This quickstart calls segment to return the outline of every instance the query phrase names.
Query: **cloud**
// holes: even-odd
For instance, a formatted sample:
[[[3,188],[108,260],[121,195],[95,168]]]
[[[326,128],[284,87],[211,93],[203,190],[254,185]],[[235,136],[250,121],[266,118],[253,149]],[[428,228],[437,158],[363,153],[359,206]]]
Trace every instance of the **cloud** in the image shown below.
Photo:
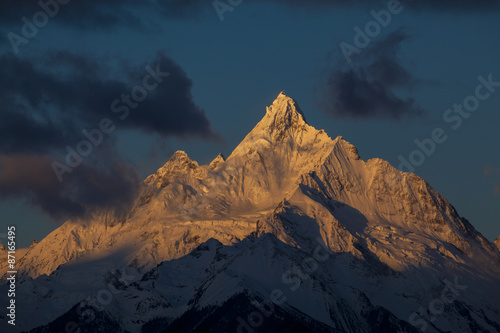
[[[100,120],[105,117],[114,120],[120,128],[141,130],[145,132],[162,136],[201,137],[209,139],[219,139],[218,135],[212,131],[210,123],[202,109],[196,105],[191,96],[192,83],[183,70],[171,59],[160,53],[150,65],[137,68],[123,68],[118,77],[113,77],[113,70],[96,60],[67,52],[48,53],[45,57],[34,59],[18,58],[10,54],[0,55],[0,98],[2,102],[0,109],[0,153],[13,152],[42,152],[77,142],[83,138],[81,130],[98,126]],[[134,90],[139,98],[139,92],[146,93],[143,101],[137,102],[132,98]],[[146,75],[148,84],[157,86],[149,92],[142,87]],[[151,76],[160,73],[168,73],[168,77],[158,77],[159,83]],[[113,112],[118,109],[127,111]],[[111,105],[116,101],[114,109]],[[132,104],[128,107],[127,100]]]
[[[0,155],[0,197],[7,198],[23,197],[55,220],[64,220],[70,218],[85,218],[97,212],[105,211],[117,218],[121,218],[126,215],[136,197],[139,186],[139,179],[134,169],[116,158],[112,158],[108,155],[102,159],[101,166],[85,163],[68,175],[64,182],[59,182],[52,168],[53,159],[47,155],[10,154],[12,155]]]
[[[168,72],[168,77],[151,92],[147,99],[140,103],[141,110],[135,112],[131,111],[130,118],[125,125],[135,128],[139,128],[148,133],[154,132],[164,136],[176,135],[181,137],[190,136],[198,136],[219,141],[222,140],[220,136],[212,131],[210,123],[206,117],[204,111],[194,103],[191,94],[192,82],[187,76],[180,66],[162,53],[160,53],[154,63],[159,65],[150,67],[156,72],[158,68],[163,72]],[[144,71],[135,72],[132,76],[136,78],[137,82],[142,82],[144,75]]]
[[[93,58],[65,51],[49,53],[39,58],[19,58],[9,54],[0,55],[0,165],[0,197],[25,197],[53,218],[87,216],[93,212],[108,208],[118,214],[132,201],[137,190],[139,179],[135,171],[118,157],[112,135],[104,132],[100,141],[92,147],[92,153],[69,172],[65,172],[62,183],[57,177],[52,165],[55,160],[63,164],[69,148],[77,150],[79,143],[89,138],[82,132],[99,128],[101,121],[106,118],[110,120],[114,128],[136,130],[160,137],[202,138],[209,140],[220,140],[220,136],[213,131],[204,111],[194,102],[191,94],[192,82],[181,67],[163,53],[159,53],[153,62],[139,66],[121,66],[119,70],[104,59]]]
[[[378,42],[373,42],[367,48],[363,49],[349,68],[341,69],[346,66],[345,59],[339,59],[334,69],[327,69],[325,73],[326,81],[324,87],[318,89],[320,94],[318,104],[326,113],[336,117],[392,119],[399,120],[405,117],[421,116],[425,113],[415,102],[412,97],[401,97],[401,93],[410,91],[420,81],[415,77],[399,63],[398,55],[401,43],[410,37],[401,30],[397,30]]]

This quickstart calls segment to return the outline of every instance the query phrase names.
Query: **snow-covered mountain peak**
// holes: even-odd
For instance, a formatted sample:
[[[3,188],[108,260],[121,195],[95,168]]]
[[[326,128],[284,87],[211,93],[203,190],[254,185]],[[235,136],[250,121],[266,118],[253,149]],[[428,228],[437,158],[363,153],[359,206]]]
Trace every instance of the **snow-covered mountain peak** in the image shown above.
[[[169,162],[176,163],[183,163],[186,161],[191,161],[191,160],[185,151],[179,150],[173,154],[169,160]]]
[[[500,235],[494,242],[494,243],[499,250],[500,250]]]
[[[307,123],[304,115],[296,101],[286,95],[285,95],[284,91],[280,93],[271,106],[267,107],[266,117],[269,118],[270,122],[269,125],[274,126],[278,128],[287,127],[299,126]]]
[[[228,159],[230,160],[237,156],[244,156],[258,151],[262,151],[270,149],[274,151],[279,150],[283,152],[286,150],[296,150],[300,147],[314,145],[322,145],[327,142],[331,144],[333,140],[322,130],[318,130],[308,124],[303,113],[296,102],[282,92],[276,99],[271,106],[266,108],[267,112],[261,120],[236,148]]]
[[[146,184],[157,181],[162,181],[165,179],[174,179],[188,175],[199,170],[199,166],[197,162],[190,159],[186,152],[179,150],[174,153],[165,165],[158,169],[156,173],[148,177],[145,182]]]

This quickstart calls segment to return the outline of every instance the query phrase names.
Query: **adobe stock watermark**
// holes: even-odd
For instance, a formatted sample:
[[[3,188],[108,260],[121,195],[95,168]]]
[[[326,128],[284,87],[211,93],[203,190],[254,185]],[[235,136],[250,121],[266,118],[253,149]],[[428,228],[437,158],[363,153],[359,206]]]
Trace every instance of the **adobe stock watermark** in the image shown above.
[[[444,111],[442,118],[445,123],[450,124],[451,129],[455,131],[461,127],[464,119],[468,119],[472,113],[478,110],[482,101],[489,99],[494,92],[496,87],[500,87],[500,82],[493,81],[493,74],[490,73],[487,79],[480,75],[477,79],[480,83],[475,88],[474,93],[464,98],[462,104],[453,103],[453,107]],[[443,128],[437,127],[431,131],[429,137],[421,140],[415,139],[414,142],[417,148],[412,151],[407,158],[400,155],[398,156],[399,164],[398,169],[403,172],[403,168],[410,172],[414,172],[415,168],[422,165],[428,157],[435,153],[438,144],[442,144],[448,140],[448,136]]]
[[[458,284],[458,278],[455,276],[453,284],[445,279],[444,282],[446,286],[441,292],[440,297],[434,299],[430,301],[426,309],[420,306],[417,311],[412,313],[409,317],[409,323],[422,332],[425,332],[429,324],[435,321],[445,310],[446,306],[452,304],[469,286]]]
[[[24,16],[20,19],[23,23],[21,30],[21,35],[10,31],[7,36],[16,55],[19,51],[19,46],[23,44],[28,44],[31,39],[35,38],[38,34],[39,30],[47,25],[51,18],[54,18],[59,12],[60,6],[68,4],[71,0],[38,0],[38,6],[42,9],[34,13],[31,20]]]
[[[320,237],[315,240],[319,243],[318,244],[311,256],[306,257],[301,263],[301,267],[295,266],[291,269],[286,271],[282,274],[282,281],[285,285],[289,285],[289,290],[293,292],[299,288],[303,281],[309,279],[311,274],[317,270],[319,266],[319,263],[326,261],[331,255],[334,252],[323,243],[323,239]],[[237,333],[255,333],[258,328],[264,323],[265,319],[270,317],[274,313],[275,305],[279,306],[285,303],[287,299],[282,289],[277,288],[271,291],[268,301],[261,303],[254,299],[251,303],[258,309],[247,315],[246,320],[240,316],[236,318],[238,322]]]
[[[95,147],[97,147],[103,142],[105,134],[109,135],[115,131],[116,127],[112,120],[108,118],[102,118],[96,128],[89,130],[83,129],[82,133],[85,138],[78,143],[74,149],[70,146],[66,146],[67,155],[64,163],[53,161],[51,165],[59,181],[62,182],[64,173],[70,173],[82,163],[84,157],[91,155]],[[120,98],[115,99],[111,104],[110,108],[113,113],[119,114],[119,119],[123,121],[129,116],[130,110],[138,107],[139,103],[145,100],[150,92],[156,89],[170,73],[161,71],[158,63],[154,71],[150,66],[145,67],[148,74],[142,79],[142,85],[137,85],[131,89],[129,94],[121,94]]]
[[[353,29],[356,34],[353,39],[353,45],[343,41],[339,45],[340,48],[348,64],[352,62],[351,56],[354,54],[358,54],[371,43],[372,39],[377,37],[381,33],[382,29],[387,27],[392,22],[392,16],[400,14],[404,9],[399,0],[389,0],[386,7],[388,9],[383,9],[377,12],[371,9],[370,14],[374,19],[367,22],[364,27],[364,31],[356,25]]]
[[[235,8],[235,7],[239,6],[243,1],[244,0],[224,0],[226,1],[220,0],[213,0],[212,4],[221,22],[224,21],[224,14],[227,12],[233,12]]]

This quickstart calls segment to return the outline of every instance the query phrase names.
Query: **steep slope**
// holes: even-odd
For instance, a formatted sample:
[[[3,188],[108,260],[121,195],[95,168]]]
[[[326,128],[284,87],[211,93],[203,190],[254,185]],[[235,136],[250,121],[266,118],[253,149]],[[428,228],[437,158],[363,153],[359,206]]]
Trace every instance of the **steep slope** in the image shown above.
[[[233,151],[224,164],[220,165],[218,169],[229,176],[225,178],[231,183],[232,196],[236,198],[233,202],[233,206],[256,210],[274,209],[281,199],[293,186],[297,182],[300,175],[306,172],[314,170],[330,152],[333,147],[333,142],[323,130],[319,131],[308,125],[302,112],[295,101],[287,96],[282,92],[267,110],[266,115]]]
[[[424,180],[412,174],[400,172],[383,160],[373,159],[366,162],[360,159],[354,147],[340,137],[334,140],[334,148],[323,164],[310,173],[303,174],[299,183],[286,196],[266,225],[261,228],[260,233],[271,232],[277,235],[282,241],[292,242],[303,239],[310,240],[320,236],[333,251],[348,252],[359,257],[363,251],[369,252],[393,269],[400,271],[415,267],[429,267],[446,266],[457,271],[466,270],[469,274],[496,279],[500,273],[498,265],[489,266],[490,262],[495,261],[498,255],[493,245],[478,232],[473,227],[467,220],[460,217],[452,205]],[[300,216],[301,220],[286,217],[290,214]]]

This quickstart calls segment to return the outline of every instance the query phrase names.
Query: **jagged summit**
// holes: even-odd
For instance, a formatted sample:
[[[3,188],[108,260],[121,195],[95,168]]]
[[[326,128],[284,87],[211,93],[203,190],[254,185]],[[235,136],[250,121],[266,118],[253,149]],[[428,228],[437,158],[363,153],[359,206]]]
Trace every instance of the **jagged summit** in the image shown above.
[[[170,161],[179,161],[187,159],[189,159],[189,158],[188,154],[184,151],[180,150],[178,150],[171,156]]]
[[[283,90],[277,97],[274,101],[272,105],[266,108],[266,117],[273,119],[273,125],[278,126],[282,125],[287,126],[291,126],[302,123],[307,124],[306,119],[302,111],[295,100],[286,95]]]
[[[332,141],[324,131],[318,131],[307,123],[304,115],[297,102],[282,91],[270,106],[266,108],[266,113],[262,119],[246,137],[235,149],[229,157],[230,161],[235,156],[247,155],[270,148],[274,143],[281,142],[296,142],[297,146],[308,145],[315,143],[323,144]],[[193,170],[199,167],[198,163],[192,160],[185,151],[177,150],[170,158],[167,163],[158,170],[155,175],[151,176],[147,179],[156,178],[154,179],[163,178],[179,170]],[[221,153],[208,165],[209,169],[214,170],[227,160]]]
[[[218,165],[226,160],[226,159],[222,153],[219,153],[215,159],[209,164],[210,169],[215,169]]]
[[[154,181],[160,180],[171,177],[175,178],[180,175],[188,174],[195,170],[199,167],[198,163],[190,158],[185,151],[179,150],[172,155],[168,161],[162,167],[158,169],[156,173],[148,177],[145,181],[147,183]]]
[[[228,159],[235,155],[245,154],[249,151],[253,151],[268,148],[278,143],[285,143],[292,146],[301,146],[306,142],[315,141],[317,136],[320,136],[319,141],[332,140],[322,131],[318,131],[307,123],[304,115],[296,101],[286,95],[282,91],[270,106],[266,108],[266,113],[262,119],[236,148]]]
[[[181,150],[179,150],[174,153],[169,160],[162,168],[163,169],[171,170],[172,169],[194,169],[198,167],[198,163],[195,161],[191,160],[187,153]]]

